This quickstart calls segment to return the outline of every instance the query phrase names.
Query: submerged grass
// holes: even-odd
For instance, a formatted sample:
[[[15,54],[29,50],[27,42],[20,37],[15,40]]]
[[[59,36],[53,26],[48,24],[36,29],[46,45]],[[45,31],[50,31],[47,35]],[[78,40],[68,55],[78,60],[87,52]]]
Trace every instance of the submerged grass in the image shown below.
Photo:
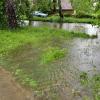
[[[49,74],[56,73],[55,71],[58,69],[58,66],[56,66],[52,65],[53,61],[56,61],[64,57],[67,50],[67,47],[65,50],[63,47],[63,41],[69,41],[74,38],[76,37],[85,38],[89,38],[89,36],[85,34],[79,33],[69,32],[64,30],[56,29],[52,29],[44,27],[40,28],[24,27],[26,28],[23,28],[15,30],[0,30],[0,65],[5,67],[6,69],[11,71],[15,76],[17,80],[26,86],[33,88],[43,88],[43,86],[45,86],[56,80],[56,78],[52,79],[52,78],[47,79],[52,75]],[[59,72],[58,75],[59,77]]]
[[[100,74],[94,75],[91,79],[86,72],[82,72],[80,75],[80,80],[81,84],[89,88],[91,88],[93,95],[94,100],[100,100]],[[85,97],[84,100],[91,100],[87,97]]]
[[[50,47],[48,48],[44,51],[44,52],[42,56],[41,63],[44,63],[42,64],[47,63],[48,63],[61,58],[65,56],[65,50],[63,49],[58,48],[60,47]]]

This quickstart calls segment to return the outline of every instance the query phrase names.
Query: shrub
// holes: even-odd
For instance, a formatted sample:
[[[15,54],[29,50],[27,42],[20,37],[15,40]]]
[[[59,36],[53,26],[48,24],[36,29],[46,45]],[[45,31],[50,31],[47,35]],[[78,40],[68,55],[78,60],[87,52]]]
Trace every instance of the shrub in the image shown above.
[[[90,14],[88,14],[84,12],[78,12],[75,16],[79,18],[93,18],[95,17]]]
[[[100,11],[99,9],[96,13],[96,18],[100,19]]]

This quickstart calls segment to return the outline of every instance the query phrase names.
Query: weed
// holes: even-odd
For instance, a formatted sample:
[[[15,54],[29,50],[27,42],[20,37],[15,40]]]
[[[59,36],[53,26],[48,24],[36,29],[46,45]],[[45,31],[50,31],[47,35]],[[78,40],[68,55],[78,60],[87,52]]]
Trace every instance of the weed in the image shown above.
[[[53,61],[61,58],[65,56],[65,50],[63,49],[58,48],[60,47],[51,47],[47,48],[45,51],[44,49],[44,53],[43,53],[41,62],[44,63],[52,62]]]
[[[88,76],[86,72],[82,72],[80,75],[80,80],[81,84],[86,85],[88,84]]]

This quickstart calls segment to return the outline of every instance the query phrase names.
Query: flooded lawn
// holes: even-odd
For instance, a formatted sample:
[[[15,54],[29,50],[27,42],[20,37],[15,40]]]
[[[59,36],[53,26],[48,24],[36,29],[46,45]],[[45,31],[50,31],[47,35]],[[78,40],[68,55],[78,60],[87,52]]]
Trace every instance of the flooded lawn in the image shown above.
[[[91,24],[81,23],[61,23],[51,22],[53,23],[49,22],[36,21],[32,21],[31,24],[33,27],[42,27],[40,26],[44,27],[48,27],[47,26],[51,28],[64,29],[64,30],[77,32],[86,33],[90,35],[97,35],[100,29],[99,30],[98,26],[95,26]],[[24,21],[23,25],[26,25],[26,27],[29,23],[29,21]]]
[[[9,64],[10,68],[11,66],[10,70],[13,70],[13,74],[16,76],[16,80],[18,80],[22,84],[27,87],[28,87],[28,85],[33,88],[33,92],[35,99],[36,100],[85,100],[85,96],[87,98],[88,96],[89,100],[93,100],[93,96],[91,88],[89,86],[88,88],[80,84],[80,73],[83,72],[87,72],[90,77],[94,75],[96,73],[100,73],[100,60],[99,62],[100,54],[100,28],[98,28],[89,24],[68,24],[64,24],[61,26],[54,24],[51,25],[50,22],[50,27],[60,28],[72,30],[95,35],[96,34],[98,34],[98,38],[92,39],[87,39],[79,38],[71,39],[67,40],[62,38],[63,37],[57,38],[53,37],[47,40],[43,40],[41,41],[36,45],[29,43],[24,44],[11,51],[6,57],[6,64],[7,68]],[[42,23],[32,22],[33,26],[44,26],[48,24],[45,23],[40,24]],[[44,56],[49,58],[45,58],[49,60],[43,62]],[[52,53],[54,49],[57,52],[54,52],[51,56],[51,51]],[[54,57],[56,58],[52,60],[50,59]],[[61,50],[64,50],[64,56],[61,55],[63,55],[63,51]],[[61,57],[60,59],[56,59],[57,57],[58,58]]]

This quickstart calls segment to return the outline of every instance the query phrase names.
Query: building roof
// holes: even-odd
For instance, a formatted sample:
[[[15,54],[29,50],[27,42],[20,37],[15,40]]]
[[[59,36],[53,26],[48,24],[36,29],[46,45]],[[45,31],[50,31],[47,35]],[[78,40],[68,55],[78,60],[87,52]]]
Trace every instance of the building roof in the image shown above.
[[[71,3],[69,0],[61,0],[62,11],[63,10],[73,10]]]

